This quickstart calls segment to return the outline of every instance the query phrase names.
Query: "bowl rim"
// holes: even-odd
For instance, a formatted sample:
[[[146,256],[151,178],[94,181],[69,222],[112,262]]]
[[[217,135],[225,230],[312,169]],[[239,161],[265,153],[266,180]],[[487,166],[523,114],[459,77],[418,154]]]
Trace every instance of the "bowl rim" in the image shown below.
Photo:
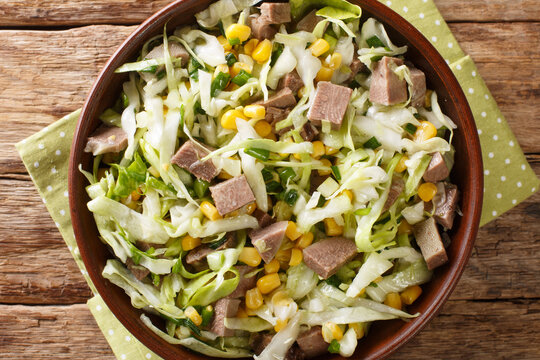
[[[376,0],[348,0],[373,14],[384,14],[385,18],[392,22],[392,27],[410,41],[419,47],[429,50],[431,57],[426,61],[438,72],[440,77],[446,80],[453,91],[449,96],[453,98],[453,102],[464,106],[457,110],[461,113],[460,119],[470,128],[467,137],[470,162],[478,165],[469,169],[471,174],[468,180],[470,182],[471,210],[468,217],[463,217],[460,228],[465,228],[463,245],[458,250],[451,269],[441,287],[421,315],[415,319],[414,324],[393,336],[383,346],[368,357],[370,359],[387,357],[414,337],[439,311],[457,285],[472,251],[478,230],[481,212],[483,195],[483,182],[481,148],[473,115],[461,86],[445,60],[423,34],[405,19],[384,4]],[[86,249],[81,223],[82,219],[75,196],[76,178],[79,174],[78,165],[80,161],[82,138],[81,130],[84,122],[91,122],[89,115],[91,105],[95,98],[99,98],[99,92],[104,83],[110,82],[107,78],[116,59],[122,55],[131,42],[144,34],[152,24],[163,17],[167,17],[180,5],[197,2],[195,0],[176,0],[155,13],[135,29],[121,44],[103,67],[91,88],[86,99],[78,120],[70,153],[68,179],[70,213],[75,236],[85,267],[92,255]],[[127,330],[152,351],[166,359],[171,353],[159,345],[154,336],[144,336],[137,331],[137,327],[124,311],[109,298],[104,284],[105,280],[96,268],[88,268],[87,272],[98,293],[115,316]],[[194,353],[180,346],[176,345],[186,357],[194,356]],[[153,334],[151,330],[147,328],[148,334]],[[341,358],[338,354],[335,359]]]

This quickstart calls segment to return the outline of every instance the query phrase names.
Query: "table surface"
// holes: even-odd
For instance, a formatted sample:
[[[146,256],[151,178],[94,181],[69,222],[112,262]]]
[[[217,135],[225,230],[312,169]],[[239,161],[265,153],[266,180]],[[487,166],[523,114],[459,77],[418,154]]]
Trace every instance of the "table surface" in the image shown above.
[[[139,23],[168,2],[143,0],[1,0],[0,5],[0,116],[3,125],[0,134],[0,308],[0,359],[115,359],[85,304],[91,293],[33,185],[13,145],[81,106],[99,70],[116,48]],[[537,333],[540,316],[540,192],[480,230],[471,258],[455,291],[438,316],[417,336],[396,354],[394,358],[428,359],[435,358],[539,358],[540,348]],[[465,52],[471,55],[514,132],[536,173],[540,176],[540,68],[539,61],[540,35],[540,2],[533,0],[436,0],[437,5]]]

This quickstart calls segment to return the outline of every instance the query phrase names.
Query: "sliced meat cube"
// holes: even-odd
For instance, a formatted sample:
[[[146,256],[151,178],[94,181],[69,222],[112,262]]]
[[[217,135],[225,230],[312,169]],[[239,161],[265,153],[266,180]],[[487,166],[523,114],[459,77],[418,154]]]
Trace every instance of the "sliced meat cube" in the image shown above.
[[[237,298],[245,296],[246,291],[255,287],[257,281],[257,277],[258,276],[254,275],[250,277],[245,277],[246,274],[256,269],[246,265],[238,265],[235,266],[239,273],[240,278],[239,283],[236,288],[232,293],[227,296],[229,298]]]
[[[405,79],[401,79],[393,72],[392,68],[403,65],[403,60],[386,56],[376,63],[372,73],[369,97],[369,100],[373,103],[385,105],[392,105],[404,102],[408,99],[406,82]]]
[[[288,223],[287,221],[280,221],[263,228],[251,232],[250,237],[253,245],[257,250],[266,264],[272,261],[280,247],[284,238]]]
[[[423,106],[426,92],[426,80],[424,72],[416,68],[412,67],[410,68],[411,88],[411,105],[418,108]]]
[[[322,326],[315,326],[310,329],[299,334],[297,341],[299,347],[302,351],[306,358],[310,358],[318,356],[327,353],[327,351],[329,344],[324,341],[322,334]]]
[[[300,130],[300,134],[302,138],[306,141],[311,141],[315,139],[319,134],[319,132],[317,128],[312,124],[310,122],[306,122],[302,127]]]
[[[285,88],[289,88],[293,93],[297,93],[304,85],[304,84],[296,69],[291,72],[287,74],[282,78],[280,80],[278,84],[278,90]]]
[[[355,257],[357,254],[357,249],[354,241],[343,237],[333,237],[331,238],[327,238],[309,246],[303,250],[304,261],[306,265],[324,279],[328,278],[337,272],[339,268]]]
[[[432,270],[437,267],[442,265],[448,261],[448,258],[434,218],[430,216],[430,218],[414,225],[413,228],[415,238],[418,245],[427,264],[428,269]]]
[[[324,18],[316,15],[317,9],[314,9],[306,15],[298,22],[296,27],[298,31],[302,31],[313,32],[313,31],[318,23],[324,19]]]
[[[265,39],[273,39],[274,35],[277,33],[277,29],[272,25],[267,23],[264,18],[258,15],[252,15],[248,17],[248,24],[250,27],[252,36],[256,38],[261,41]]]
[[[214,315],[212,321],[210,325],[210,331],[220,336],[234,336],[234,330],[226,328],[224,322],[225,318],[235,317],[238,311],[239,306],[241,301],[237,299],[225,298],[217,300],[213,307],[214,307]]]
[[[266,112],[265,120],[271,124],[271,125],[275,126],[276,123],[286,118],[290,112],[290,109],[284,109],[276,107],[267,107]]]
[[[211,253],[215,251],[221,250],[234,247],[236,243],[236,238],[235,233],[227,233],[226,235],[227,239],[224,243],[215,249],[210,248],[209,245],[205,244],[201,245],[190,251],[188,253],[185,258],[186,264],[191,265],[196,271],[200,271],[204,270],[209,267],[206,261],[206,257]]]
[[[131,258],[127,258],[126,263],[127,268],[129,269],[138,280],[141,280],[145,278],[150,274],[149,270],[142,266],[136,265]]]
[[[308,119],[316,126],[321,126],[321,121],[325,120],[330,122],[333,130],[339,130],[342,124],[343,118],[347,109],[352,92],[352,89],[347,87],[333,84],[329,82],[322,81],[318,83],[313,103],[307,114]]]
[[[443,180],[448,177],[450,172],[443,157],[440,152],[434,153],[430,162],[423,176],[423,178],[426,182],[430,182],[435,183]]]
[[[435,208],[434,217],[436,221],[446,229],[451,229],[454,221],[457,205],[459,198],[459,192],[457,186],[450,184],[444,184],[445,196],[437,197],[440,200],[434,204]]]
[[[210,191],[216,207],[220,215],[225,215],[246,205],[255,201],[255,197],[244,175],[240,175],[210,187]]]
[[[350,75],[346,81],[349,82],[353,80],[358,73],[362,70],[366,68],[365,66],[358,58],[355,50],[354,54],[353,59],[349,67],[351,71]]]
[[[161,244],[149,243],[141,241],[136,241],[136,244],[135,244],[138,249],[144,252],[146,252],[151,248],[157,249],[165,247],[165,244]]]
[[[384,212],[388,210],[395,202],[399,196],[403,191],[405,187],[405,184],[402,178],[395,176],[393,178],[388,196],[382,211]]]
[[[275,223],[275,220],[267,213],[257,208],[252,214],[257,220],[260,228],[263,228]]]
[[[253,351],[256,355],[260,355],[262,352],[271,341],[273,337],[273,335],[267,333],[263,334],[259,333],[253,333],[250,339],[250,346]],[[284,360],[302,360],[305,358],[303,353],[299,347],[295,343],[289,349],[285,355]]]
[[[287,23],[291,21],[291,11],[289,3],[274,3],[266,2],[260,5],[260,9],[261,17],[265,23],[270,24],[280,24]]]
[[[171,159],[171,163],[178,165],[180,167],[185,169],[198,178],[210,182],[218,174],[218,170],[210,159],[203,162],[199,160],[210,153],[210,150],[205,147],[204,148],[196,144],[190,140],[188,140],[183,144]]]
[[[297,102],[295,97],[293,93],[289,87],[285,87],[273,95],[266,101],[262,102],[258,102],[266,108],[274,107],[279,108],[287,108],[295,106]]]
[[[116,153],[125,150],[128,145],[128,140],[127,135],[121,127],[110,127],[105,125],[101,125],[88,137],[86,146],[84,150],[86,152],[90,152],[95,156],[107,153]]]
[[[182,45],[175,42],[168,42],[169,53],[172,58],[182,58],[181,65],[186,65],[189,59],[189,54],[186,49]],[[164,52],[164,45],[162,44],[155,47],[146,55],[145,59],[159,59],[163,58]]]

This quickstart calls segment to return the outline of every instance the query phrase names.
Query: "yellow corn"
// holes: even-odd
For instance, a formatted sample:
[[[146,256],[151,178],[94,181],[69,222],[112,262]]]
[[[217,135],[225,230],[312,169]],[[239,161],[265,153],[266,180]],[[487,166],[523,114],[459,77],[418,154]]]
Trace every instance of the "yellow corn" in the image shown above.
[[[225,64],[221,64],[217,66],[216,67],[213,75],[214,79],[220,72],[224,73],[229,74],[229,67]]]
[[[300,98],[307,94],[307,92],[306,94],[307,88],[304,86],[302,86],[298,91],[298,95]]]
[[[235,77],[237,75],[243,70],[249,73],[251,73],[252,69],[251,68],[248,64],[241,62],[237,62],[233,64],[233,65],[230,69],[230,73],[231,77]]]
[[[230,51],[232,48],[232,46],[226,38],[221,35],[217,37],[217,39],[224,49],[226,51]]]
[[[246,264],[247,265],[254,267],[258,266],[261,262],[261,257],[258,251],[253,247],[244,247],[241,252],[239,256],[238,260]]]
[[[398,232],[397,230],[398,235],[405,234],[412,234],[413,230],[412,226],[405,220],[402,220],[399,226],[398,227]]]
[[[195,308],[192,306],[188,306],[185,310],[184,312],[188,319],[189,318],[196,326],[200,326],[202,323],[202,318]]]
[[[293,248],[291,251],[291,258],[289,262],[289,266],[294,266],[298,265],[302,262],[303,258],[303,253],[301,249]]]
[[[405,154],[404,156],[402,156],[395,168],[395,172],[397,173],[401,173],[406,170],[407,166],[406,168],[405,162],[406,160],[407,162],[408,158]]]
[[[340,53],[334,52],[330,57],[330,59],[327,64],[330,69],[334,70],[338,69],[341,65],[342,60],[342,56]]]
[[[325,53],[326,52],[330,49],[330,45],[329,44],[326,40],[322,39],[318,39],[310,45],[309,48],[313,56],[318,57]]]
[[[248,318],[249,315],[248,314],[245,309],[241,306],[238,309],[236,316],[238,318]]]
[[[243,111],[234,109],[226,111],[222,116],[221,119],[221,124],[223,128],[233,130],[237,130],[236,123],[236,118],[240,118],[246,120],[248,119],[244,116],[244,115]]]
[[[352,191],[348,189],[346,189],[342,191],[342,194],[346,195],[349,199],[352,202],[354,198],[354,195]]]
[[[268,274],[264,276],[257,280],[257,287],[262,294],[267,294],[271,292],[277,288],[281,285],[281,282],[278,274],[276,273],[271,273],[273,274]]]
[[[259,308],[263,303],[263,298],[261,293],[257,286],[254,288],[246,291],[245,298],[246,308],[254,310]]]
[[[325,147],[323,142],[318,140],[319,141],[316,141],[312,142],[313,147],[313,151],[311,155],[314,159],[320,159],[325,153]]]
[[[410,305],[421,295],[422,291],[421,287],[417,285],[415,285],[410,287],[403,291],[400,295],[402,302],[406,304],[406,305]]]
[[[222,170],[218,175],[217,177],[220,179],[225,180],[231,179],[233,177],[224,170]]]
[[[264,119],[266,114],[265,106],[261,105],[248,105],[246,106],[245,106],[243,111],[245,116],[249,118],[256,119]]]
[[[246,214],[250,215],[255,211],[257,207],[256,203],[251,203],[247,205],[246,206],[245,211],[246,209]]]
[[[282,249],[284,250],[279,250],[276,254],[275,258],[279,261],[281,269],[285,270],[287,269],[289,265],[288,264],[290,260],[291,256],[291,249]]]
[[[295,223],[291,221],[289,221],[288,224],[285,234],[289,239],[293,241],[299,238],[302,234],[302,233],[297,230],[297,227]]]
[[[415,142],[422,142],[430,139],[436,136],[437,132],[436,128],[431,122],[427,121],[421,121],[419,126],[416,131],[413,137]]]
[[[263,120],[260,120],[255,124],[254,128],[258,135],[264,138],[265,138],[271,134],[272,130],[272,126],[267,122]]]
[[[314,237],[313,233],[309,232],[306,232],[308,233],[303,234],[298,240],[297,244],[298,248],[303,249],[307,248],[308,246],[312,244]]]
[[[377,283],[378,283],[384,279],[382,278],[384,277],[380,276],[378,277],[372,282]]]
[[[325,155],[332,155],[336,154],[340,150],[339,148],[335,148],[327,146],[325,146]]]
[[[349,328],[351,328],[355,331],[357,339],[362,339],[360,338],[364,337],[365,333],[364,327],[362,323],[351,323],[353,324],[349,324]]]
[[[263,63],[267,61],[269,58],[271,54],[272,50],[272,43],[267,39],[265,39],[256,46],[251,55],[253,59],[259,63]]]
[[[251,29],[249,26],[235,23],[228,26],[225,32],[226,38],[229,39],[239,39],[241,43],[242,42],[246,41],[249,37],[251,33]]]
[[[334,70],[329,68],[330,67],[322,66],[320,70],[318,72],[315,78],[316,81],[330,81],[333,75]]]
[[[257,309],[251,309],[246,305],[245,311],[248,316],[257,316],[257,313],[254,311]]]
[[[136,201],[140,199],[141,195],[138,191],[139,190],[135,190],[130,194],[131,198],[132,201]]]
[[[431,107],[431,98],[433,91],[428,89],[425,94],[425,107],[427,108]]]
[[[274,293],[271,300],[273,305],[276,306],[286,306],[292,302],[292,299],[291,299],[286,291],[281,290]]]
[[[193,249],[201,245],[201,239],[199,238],[194,238],[189,235],[186,235],[182,240],[182,248],[184,251],[188,251]]]
[[[275,134],[271,132],[272,133],[270,133],[266,136],[264,137],[267,139],[274,140],[272,141],[277,141],[277,138]]]
[[[253,51],[256,47],[258,45],[259,41],[258,39],[253,38],[246,42],[246,44],[244,44],[244,53],[247,55],[251,56],[251,55]]]
[[[131,209],[134,210],[136,210],[138,206],[137,202],[133,201],[131,201],[125,204],[125,205]]]
[[[332,166],[332,162],[331,164],[330,160],[324,158],[319,160],[321,161],[323,166],[330,168]],[[325,170],[320,169],[319,171],[318,169],[318,174],[322,176],[329,175],[332,173],[331,169]]]
[[[435,184],[431,183],[427,182],[429,183],[424,183],[419,186],[418,190],[418,194],[421,199],[425,202],[427,202],[431,201],[437,192],[437,187]]]
[[[388,293],[385,299],[384,304],[388,306],[392,307],[396,309],[401,310],[402,306],[402,304],[400,296],[398,293]]]
[[[270,263],[264,265],[264,270],[266,274],[276,273],[279,271],[280,265],[278,260],[277,259],[273,259]]]
[[[332,322],[327,322],[323,324],[322,329],[322,335],[325,342],[330,343],[335,339],[335,340],[340,341],[343,337],[343,331],[340,326]]]
[[[274,330],[277,332],[281,331],[281,330],[287,326],[288,322],[288,320],[287,319],[283,320],[281,319],[277,319],[276,324],[274,327]]]
[[[333,218],[325,218],[324,221],[325,233],[326,231],[327,236],[338,236],[343,234],[344,227],[340,225],[339,226]]]
[[[217,209],[213,204],[207,201],[203,201],[200,205],[200,209],[203,214],[209,219],[213,221],[217,220],[222,218]]]

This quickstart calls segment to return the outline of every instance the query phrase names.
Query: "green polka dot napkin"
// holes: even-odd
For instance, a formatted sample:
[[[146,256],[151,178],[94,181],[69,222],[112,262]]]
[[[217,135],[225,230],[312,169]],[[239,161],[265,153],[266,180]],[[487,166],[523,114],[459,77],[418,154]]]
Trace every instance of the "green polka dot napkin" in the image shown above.
[[[404,17],[421,31],[432,43],[447,61],[460,83],[467,97],[477,124],[483,154],[485,191],[481,225],[485,224],[524,200],[535,192],[539,186],[539,181],[528,164],[514,136],[471,59],[463,53],[432,0],[393,0],[383,2]],[[160,358],[133,337],[112,314],[96,291],[86,271],[77,247],[70,221],[67,188],[67,176],[70,147],[77,120],[80,114],[80,110],[65,117],[17,144],[16,147],[50,214],[57,226],[88,284],[96,295],[88,301],[88,305],[97,323],[118,359],[142,360]]]

